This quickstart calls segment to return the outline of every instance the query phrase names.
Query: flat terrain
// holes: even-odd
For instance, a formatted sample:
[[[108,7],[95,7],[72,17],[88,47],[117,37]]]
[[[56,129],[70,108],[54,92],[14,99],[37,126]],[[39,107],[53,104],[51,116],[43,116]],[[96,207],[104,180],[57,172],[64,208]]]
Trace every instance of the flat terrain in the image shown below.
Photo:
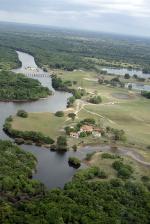
[[[111,178],[115,178],[117,177],[117,173],[112,166],[112,163],[119,159],[106,159],[102,158],[102,152],[98,152],[93,155],[91,159],[88,163],[91,166],[97,166],[104,170],[108,174],[108,178],[111,179]],[[142,176],[150,176],[150,171],[149,166],[145,166],[141,164],[140,164],[136,161],[130,157],[125,156],[121,156],[122,159],[123,157],[123,163],[126,164],[131,165],[133,168],[133,174],[131,178],[134,180],[136,180],[140,181]],[[112,155],[114,155],[113,153]]]
[[[150,144],[150,101],[140,96],[140,92],[134,91],[130,91],[124,88],[112,87],[98,84],[97,79],[97,74],[94,72],[79,71],[69,72],[64,72],[59,70],[54,72],[64,80],[69,80],[78,82],[72,88],[76,88],[80,87],[85,88],[88,95],[81,100],[77,100],[73,109],[73,111],[77,114],[76,118],[75,123],[82,119],[89,117],[95,118],[99,125],[104,126],[104,127],[108,126],[124,130],[126,134],[127,138],[127,145],[133,145],[133,147],[143,148],[147,148]],[[21,130],[31,130],[40,131],[49,136],[54,137],[59,135],[65,126],[72,125],[72,121],[66,117],[62,118],[55,117],[54,115],[47,113],[39,113],[35,114],[30,114],[26,120],[18,118],[14,118],[13,128]],[[88,103],[87,104],[86,97],[91,94],[98,94],[102,96],[103,103],[96,105]],[[95,140],[88,138],[91,143],[95,141]],[[71,139],[70,142],[77,142]],[[84,140],[87,144],[89,142],[84,139]],[[101,142],[99,140],[95,142]]]
[[[92,72],[78,71],[73,72],[62,72],[60,76],[65,80],[78,81],[75,87],[79,87],[85,88],[88,93],[98,94],[102,96],[103,102],[97,105],[87,104],[84,102],[85,104],[79,112],[78,115],[79,118],[89,117],[93,117],[103,124],[105,126],[109,126],[125,130],[127,137],[129,143],[137,145],[141,147],[145,147],[150,145],[150,101],[140,96],[140,92],[134,91],[129,91],[128,89],[122,88],[112,87],[104,85],[99,85],[97,81],[97,77],[96,73]]]
[[[47,112],[45,113],[30,113],[28,117],[29,118],[23,118],[15,116],[13,119],[12,128],[15,129],[22,131],[34,131],[41,132],[47,136],[51,137],[51,138],[55,139],[60,135],[62,131],[62,127],[64,123],[65,118],[63,117],[57,117],[53,114]]]

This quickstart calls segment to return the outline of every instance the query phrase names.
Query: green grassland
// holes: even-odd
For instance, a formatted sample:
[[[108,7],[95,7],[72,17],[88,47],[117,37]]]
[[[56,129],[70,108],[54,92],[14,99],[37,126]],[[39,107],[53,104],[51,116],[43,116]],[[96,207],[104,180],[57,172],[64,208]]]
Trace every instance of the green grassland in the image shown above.
[[[126,133],[127,138],[127,142],[131,145],[135,145],[136,147],[145,148],[150,144],[150,118],[149,114],[150,110],[150,105],[149,100],[142,97],[140,95],[137,91],[130,91],[124,88],[112,87],[104,85],[99,85],[97,81],[97,74],[93,72],[82,71],[66,72],[58,70],[60,71],[55,71],[56,74],[64,80],[69,80],[78,82],[72,87],[75,88],[81,87],[86,89],[87,94],[98,94],[102,96],[103,102],[97,105],[90,104],[86,102],[86,97],[83,98],[81,102],[81,107],[79,111],[77,111],[77,115],[75,123],[84,118],[89,117],[95,118],[98,124],[104,126],[108,126],[120,129],[123,129]],[[52,136],[58,136],[60,131],[63,127],[68,125],[72,125],[72,121],[65,118],[58,118],[54,116],[47,113],[43,114],[31,114],[26,121],[19,118],[15,118],[13,123],[13,127],[23,130],[36,130]],[[127,96],[127,99],[119,98],[117,96],[123,95]],[[88,138],[90,142],[94,142],[96,140]],[[76,110],[76,102],[73,110]],[[87,139],[83,140],[88,143]],[[97,141],[100,142],[100,140]]]
[[[102,152],[98,152],[93,155],[91,159],[88,163],[88,165],[92,166],[96,166],[99,167],[104,170],[108,174],[108,178],[110,179],[115,178],[117,177],[117,173],[115,169],[112,167],[112,163],[117,160],[120,160],[118,159],[106,159],[102,158]],[[123,156],[120,158],[123,159],[123,163],[129,165],[133,167],[133,174],[131,178],[132,180],[136,180],[140,181],[142,176],[150,176],[150,170],[148,166],[145,166],[132,159],[131,157]],[[110,154],[113,155],[115,154]]]
[[[51,137],[51,138],[55,139],[60,135],[62,134],[64,121],[65,121],[65,117],[57,117],[53,114],[46,112],[44,113],[30,113],[28,117],[29,118],[22,118],[17,116],[13,117],[12,128],[15,129],[22,131],[34,131],[41,132],[47,136]]]
[[[97,75],[93,72],[79,71],[73,72],[67,72],[61,73],[61,77],[66,80],[77,81],[77,83],[75,87],[80,86],[86,89],[87,92],[100,94],[103,100],[102,104],[95,105],[89,104],[85,105],[83,109],[79,112],[78,117],[82,119],[82,118],[87,117],[93,117],[104,124],[105,126],[109,125],[109,126],[125,130],[127,137],[129,143],[135,144],[141,147],[145,147],[150,144],[150,103],[148,99],[141,97],[139,92],[135,91],[130,91],[124,88],[111,87],[104,85],[99,85],[96,79]],[[114,94],[120,95],[125,94],[129,99],[123,99],[117,98]]]

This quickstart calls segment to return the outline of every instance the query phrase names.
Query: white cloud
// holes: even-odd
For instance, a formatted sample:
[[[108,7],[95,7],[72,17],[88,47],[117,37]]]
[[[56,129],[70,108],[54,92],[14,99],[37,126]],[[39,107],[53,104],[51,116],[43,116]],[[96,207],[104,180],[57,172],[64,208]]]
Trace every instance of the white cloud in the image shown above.
[[[32,23],[61,26],[75,28],[87,29],[118,32],[118,29],[120,32],[137,34],[139,32],[150,35],[150,0],[0,0],[1,5],[0,18],[1,21],[10,21]]]

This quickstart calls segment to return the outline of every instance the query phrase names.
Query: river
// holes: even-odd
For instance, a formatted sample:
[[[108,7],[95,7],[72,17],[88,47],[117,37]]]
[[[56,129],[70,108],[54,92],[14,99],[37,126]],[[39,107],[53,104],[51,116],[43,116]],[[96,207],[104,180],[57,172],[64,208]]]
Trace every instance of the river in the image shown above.
[[[0,138],[6,140],[11,140],[3,131],[3,125],[7,117],[11,115],[15,115],[18,110],[23,109],[28,112],[55,112],[59,110],[63,110],[66,109],[67,102],[67,98],[71,96],[71,94],[63,92],[55,91],[52,87],[50,74],[46,73],[36,66],[34,59],[31,55],[21,52],[17,51],[18,57],[22,64],[21,68],[16,69],[12,71],[17,73],[30,74],[31,77],[39,80],[43,86],[45,86],[52,90],[53,90],[54,94],[45,99],[41,99],[37,101],[29,102],[0,102],[0,117],[1,115],[0,124]],[[52,188],[59,187],[63,188],[66,182],[70,181],[77,170],[69,166],[68,161],[69,156],[75,156],[81,159],[85,158],[86,154],[95,151],[99,151],[100,147],[93,148],[88,146],[76,152],[72,151],[72,150],[65,153],[61,153],[53,152],[48,149],[41,147],[25,145],[20,146],[25,152],[31,152],[37,159],[37,164],[36,171],[33,175],[33,179],[37,179],[41,181],[48,188]],[[105,151],[110,150],[108,146],[101,146],[101,150]],[[41,74],[46,74],[42,77],[37,77]],[[81,167],[82,169],[85,165],[83,163]],[[37,76],[31,76],[36,74]]]
[[[71,156],[75,156],[81,159],[85,158],[86,154],[95,151],[103,151],[107,152],[111,151],[110,146],[101,146],[93,147],[87,146],[83,148],[76,152],[72,151],[72,150],[65,153],[61,153],[53,152],[48,149],[42,147],[23,145],[20,147],[27,152],[34,154],[37,159],[37,164],[36,171],[33,175],[33,178],[39,180],[43,183],[49,188],[59,187],[63,188],[66,182],[70,181],[74,174],[75,174],[76,170],[68,165],[68,158]],[[37,79],[41,82],[43,86],[45,86],[54,91],[54,95],[50,96],[47,98],[32,102],[0,102],[0,138],[5,140],[10,139],[2,130],[4,122],[7,117],[11,115],[15,115],[18,110],[23,109],[29,112],[55,112],[59,110],[64,110],[66,107],[67,99],[71,94],[63,92],[55,91],[52,87],[50,74],[46,73],[39,68],[37,66],[32,56],[28,54],[21,52],[17,51],[18,57],[22,64],[21,68],[13,70],[14,72],[28,74],[32,75],[39,74],[46,74],[43,77],[33,76],[33,78]],[[146,165],[150,165],[150,164],[144,163],[138,153],[132,150],[122,149],[118,149],[117,153],[131,156],[139,162]],[[82,169],[85,165],[83,163],[81,167]]]
[[[33,178],[37,179],[44,183],[48,188],[57,187],[63,187],[66,182],[71,179],[75,172],[75,168],[69,167],[67,158],[74,152],[70,152],[63,154],[59,154],[55,152],[51,152],[50,150],[40,147],[23,145],[22,148],[26,151],[32,152],[36,157],[38,161],[37,165],[36,172],[33,176]],[[10,139],[2,130],[5,119],[10,115],[15,115],[18,110],[23,109],[29,112],[55,112],[59,110],[63,110],[66,109],[67,99],[71,94],[63,92],[54,91],[51,85],[51,76],[41,77],[34,77],[39,80],[43,86],[47,86],[48,88],[53,90],[55,94],[45,99],[41,99],[37,101],[31,102],[0,102],[0,138],[5,140]],[[22,64],[21,68],[13,70],[14,72],[27,74],[28,73],[32,73],[43,74],[44,72],[36,66],[34,59],[31,55],[21,52],[17,51],[18,57]],[[32,71],[28,71],[27,67],[31,67],[33,69]],[[34,71],[36,70],[38,68],[38,71]]]

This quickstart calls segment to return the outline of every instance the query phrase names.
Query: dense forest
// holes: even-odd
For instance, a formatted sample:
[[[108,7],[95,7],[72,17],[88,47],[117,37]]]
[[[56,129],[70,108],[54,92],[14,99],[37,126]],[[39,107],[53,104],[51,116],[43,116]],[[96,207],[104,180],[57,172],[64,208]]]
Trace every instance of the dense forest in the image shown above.
[[[35,167],[36,161],[34,157],[29,153],[23,152],[18,146],[14,145],[10,142],[0,140],[0,155],[1,159],[0,163],[0,189],[1,193],[0,197],[0,219],[2,224],[10,223],[11,224],[36,224],[40,223],[49,224],[108,224],[132,224],[149,224],[150,204],[150,186],[139,183],[128,181],[130,180],[125,181],[122,179],[113,179],[109,181],[102,181],[106,177],[102,171],[94,167],[77,172],[72,181],[66,184],[63,190],[59,189],[54,189],[49,191],[45,189],[43,185],[36,180],[29,179],[32,175],[32,171]]]
[[[16,68],[20,66],[20,62],[18,61],[18,57],[16,53],[13,49],[4,47],[2,46],[0,46],[0,69],[10,70],[12,68]]]
[[[82,32],[42,27],[36,27],[24,25],[24,26],[4,24],[1,23],[0,26],[1,30],[0,37],[0,47],[5,47],[5,55],[0,50],[0,56],[4,59],[0,59],[5,61],[6,59],[10,60],[14,54],[12,50],[21,50],[25,52],[28,52],[34,56],[37,64],[42,67],[49,68],[60,68],[68,70],[79,69],[98,69],[99,65],[108,66],[118,66],[116,67],[124,66],[130,68],[142,68],[146,72],[150,72],[150,41],[147,39],[134,37],[120,36],[108,34],[94,33]],[[16,67],[16,56],[15,56],[11,65],[9,66]],[[2,64],[1,66],[3,69],[5,65]]]
[[[7,71],[0,71],[0,100],[3,101],[12,101],[19,100],[17,101],[35,100],[39,100],[37,99],[46,97],[51,94],[51,91],[47,88],[42,86],[40,82],[39,81],[34,79],[28,78],[21,74],[17,74]]]

